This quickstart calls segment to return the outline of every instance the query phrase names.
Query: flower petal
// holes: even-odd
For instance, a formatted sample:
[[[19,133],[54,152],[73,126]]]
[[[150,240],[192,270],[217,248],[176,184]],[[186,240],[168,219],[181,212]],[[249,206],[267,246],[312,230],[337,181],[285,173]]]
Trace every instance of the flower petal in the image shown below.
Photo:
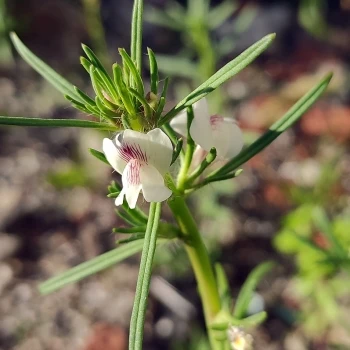
[[[152,165],[163,175],[168,171],[172,160],[173,151],[173,147],[171,142],[168,136],[159,128],[156,128],[147,133],[149,142],[148,147],[146,152],[148,157],[148,163]]]
[[[216,147],[218,157],[229,159],[234,157],[239,154],[242,149],[244,144],[243,135],[240,129],[233,119],[225,118],[219,118],[215,124],[212,128],[213,136],[213,147]]]
[[[170,125],[178,134],[179,134],[185,137],[187,137],[187,114],[186,110],[187,109],[183,110],[172,119],[171,118]]]
[[[204,97],[202,99],[193,104],[193,110],[195,122],[200,123],[205,123],[208,125],[210,117],[207,101]],[[171,127],[178,133],[183,136],[187,138],[187,114],[186,109],[175,116],[170,122]],[[191,131],[190,131],[193,139],[194,139]]]
[[[156,128],[151,131],[147,134],[145,134],[128,129],[123,132],[123,138],[122,143],[123,149],[126,149],[125,154],[127,156],[131,159],[137,159],[151,165],[155,166],[162,174],[166,173],[169,169],[172,158],[173,149],[172,144],[168,136],[160,129]]]
[[[125,167],[126,167],[127,163],[121,156],[117,148],[116,141],[119,135],[119,133],[116,138],[113,140],[106,138],[103,139],[103,151],[108,161],[115,170],[120,174],[122,174]]]
[[[140,179],[142,186],[142,190],[144,198],[148,202],[160,202],[164,201],[170,197],[172,193],[170,189],[165,186],[163,177],[157,169],[151,165],[143,165],[140,170]]]
[[[122,177],[123,190],[122,191],[117,198],[117,199],[121,196],[125,194],[126,199],[129,206],[132,209],[136,207],[137,200],[142,187],[140,179],[140,170],[143,164],[139,160],[133,159],[128,163],[123,172]]]

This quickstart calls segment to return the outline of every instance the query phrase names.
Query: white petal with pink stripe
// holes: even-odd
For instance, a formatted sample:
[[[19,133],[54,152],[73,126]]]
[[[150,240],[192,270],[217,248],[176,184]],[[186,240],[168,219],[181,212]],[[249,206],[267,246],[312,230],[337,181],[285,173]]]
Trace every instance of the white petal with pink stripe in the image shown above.
[[[117,206],[122,204],[125,197],[130,208],[135,208],[140,191],[142,191],[144,197],[147,202],[161,202],[169,198],[172,193],[164,184],[164,175],[169,169],[172,158],[173,150],[172,143],[166,134],[161,129],[157,128],[145,134],[131,130],[125,130],[124,132],[117,134],[113,140],[106,138],[103,141],[103,150],[108,161],[116,171],[122,175],[122,180],[123,188],[115,202]]]
[[[204,97],[193,105],[194,118],[190,127],[190,134],[194,141],[205,150],[209,152],[212,147],[216,148],[218,157],[225,159],[229,159],[239,154],[243,146],[243,136],[240,129],[233,119],[225,118],[218,115],[210,115],[206,99]],[[187,118],[186,111],[182,111],[171,120],[170,124],[176,132],[186,137],[187,123]]]

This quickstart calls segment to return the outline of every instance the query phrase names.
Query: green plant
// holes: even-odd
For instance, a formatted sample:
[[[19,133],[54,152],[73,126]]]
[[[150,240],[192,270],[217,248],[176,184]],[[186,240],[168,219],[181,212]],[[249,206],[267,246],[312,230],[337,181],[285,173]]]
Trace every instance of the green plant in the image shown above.
[[[102,152],[90,148],[90,153],[106,165],[111,165],[122,177],[122,187],[114,182],[109,188],[109,197],[115,198],[119,214],[130,227],[115,230],[132,236],[127,241],[116,248],[43,283],[39,288],[43,294],[52,292],[66,285],[98,272],[142,250],[139,274],[130,328],[129,349],[142,349],[143,328],[153,260],[157,245],[175,239],[182,244],[190,260],[197,282],[210,343],[212,349],[228,349],[230,345],[227,333],[229,326],[253,326],[262,322],[266,316],[265,312],[246,317],[246,310],[257,283],[272,266],[269,262],[257,267],[247,280],[234,304],[223,269],[219,265],[215,272],[201,235],[186,202],[187,196],[210,183],[234,178],[241,173],[240,166],[262,150],[287,129],[294,124],[325,90],[331,78],[330,73],[301,99],[278,121],[256,141],[241,151],[243,143],[238,127],[230,126],[231,121],[219,116],[211,116],[200,113],[203,106],[203,98],[247,66],[272,44],[275,34],[267,35],[202,83],[168,112],[164,112],[167,96],[168,79],[160,89],[157,60],[152,50],[148,50],[151,79],[149,89],[142,78],[142,34],[143,0],[135,0],[134,5],[130,55],[123,49],[118,50],[123,64],[113,64],[111,75],[90,48],[82,45],[86,57],[81,57],[81,63],[89,74],[96,97],[92,98],[60,76],[37,57],[12,33],[11,38],[18,52],[33,68],[59,90],[74,107],[92,116],[95,120],[52,119],[0,116],[0,125],[96,128],[100,130],[118,132],[113,141],[107,138],[103,140]],[[165,200],[172,212],[176,226],[161,221],[161,207]],[[210,151],[197,167],[191,168],[197,144]],[[217,154],[228,155],[227,164],[211,172],[209,167],[215,160]],[[175,133],[169,123],[177,118],[185,119],[182,137]],[[148,215],[136,205],[140,191],[150,206]],[[171,175],[170,164],[179,163],[179,173]],[[231,136],[226,130],[234,130],[237,137],[234,150]],[[203,129],[209,134],[207,139],[197,137]],[[204,176],[204,170],[210,172]],[[187,139],[186,145],[182,138]]]

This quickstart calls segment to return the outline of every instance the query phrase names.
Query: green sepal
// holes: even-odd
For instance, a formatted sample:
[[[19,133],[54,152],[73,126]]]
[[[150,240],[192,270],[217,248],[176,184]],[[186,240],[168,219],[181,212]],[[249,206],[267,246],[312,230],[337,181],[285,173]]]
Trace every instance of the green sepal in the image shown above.
[[[110,121],[114,122],[114,118],[118,117],[117,116],[116,113],[112,111],[108,108],[106,106],[97,95],[95,98],[95,100],[96,104],[98,108],[99,108],[102,113],[103,111],[103,115],[107,117],[107,119],[112,120]]]
[[[139,101],[142,106],[143,106],[145,115],[149,121],[152,116],[152,110],[149,104],[144,96],[140,94],[137,90],[132,89],[134,88],[129,88],[129,92]]]
[[[169,83],[169,79],[167,76],[164,81],[161,95],[158,106],[156,111],[156,115],[158,118],[160,117],[165,105],[167,94]],[[163,122],[162,125],[164,124]]]
[[[108,165],[110,165],[104,154],[105,153],[103,153],[92,148],[89,148],[89,152],[95,157],[104,163]]]
[[[96,106],[95,101],[85,93],[81,90],[75,86],[74,89],[77,94],[84,100],[84,103],[92,106]]]
[[[180,154],[182,150],[183,144],[183,140],[181,137],[177,142],[174,149],[173,154],[172,160],[170,165],[172,165],[176,161]]]
[[[149,61],[150,74],[151,88],[151,92],[157,95],[158,93],[159,76],[157,60],[155,55],[153,51],[149,48],[147,48]]]
[[[92,64],[89,60],[82,56],[80,58],[80,62],[81,64],[87,72],[88,73],[90,74],[90,68],[92,65]]]
[[[123,66],[127,66],[131,75],[133,79],[134,84],[131,85],[136,88],[137,92],[141,95],[145,95],[143,82],[139,71],[138,70],[135,64],[127,53],[125,49],[120,48],[119,51],[123,61]]]
[[[97,57],[93,51],[86,45],[85,44],[81,44],[83,50],[89,59],[90,61],[95,67],[99,69],[108,77],[108,74],[106,70],[101,62]]]
[[[115,85],[117,86],[117,90],[120,97],[130,117],[134,117],[136,115],[136,111],[131,97],[129,92],[123,80],[122,75],[122,71],[119,65],[113,65],[113,72]]]

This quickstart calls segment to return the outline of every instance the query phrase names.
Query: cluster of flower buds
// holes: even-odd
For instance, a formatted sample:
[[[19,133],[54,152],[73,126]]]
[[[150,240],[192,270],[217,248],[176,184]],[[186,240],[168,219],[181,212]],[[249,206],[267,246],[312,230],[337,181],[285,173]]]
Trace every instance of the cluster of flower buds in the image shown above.
[[[154,74],[150,92],[146,93],[141,75],[134,62],[124,48],[118,50],[122,60],[122,64],[115,63],[112,67],[113,73],[111,77],[101,62],[90,48],[85,45],[81,45],[87,57],[81,57],[80,61],[82,65],[89,74],[96,97],[92,98],[78,88],[74,87],[76,94],[80,97],[79,101],[71,96],[65,96],[72,104],[75,108],[104,120],[113,125],[118,129],[131,129],[143,132],[151,130],[155,128],[164,108],[167,88],[167,81],[165,81],[160,99],[157,98],[158,88],[158,75]],[[148,49],[151,71],[154,67],[156,73],[157,70],[154,53]]]

